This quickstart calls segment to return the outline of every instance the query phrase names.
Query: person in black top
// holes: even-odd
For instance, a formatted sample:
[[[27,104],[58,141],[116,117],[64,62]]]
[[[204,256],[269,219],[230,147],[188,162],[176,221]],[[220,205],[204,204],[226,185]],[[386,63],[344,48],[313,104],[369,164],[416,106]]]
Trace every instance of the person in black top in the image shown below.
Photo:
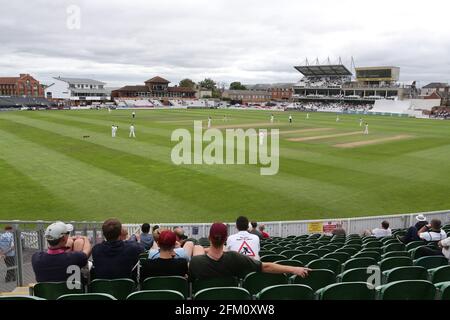
[[[224,252],[224,245],[228,236],[227,226],[221,222],[212,224],[210,231],[209,238],[211,245],[206,254],[195,256],[192,257],[189,267],[189,276],[191,281],[219,277],[225,277],[232,276],[242,278],[247,274],[253,272],[278,273],[285,273],[298,275],[302,277],[306,277],[311,269],[299,267],[286,266],[274,263],[262,262],[256,260],[234,251],[228,251]]]
[[[141,262],[140,279],[142,281],[148,277],[159,276],[181,276],[186,277],[188,273],[188,263],[186,259],[180,258],[176,259],[174,258],[175,254],[174,250],[176,243],[176,233],[170,230],[161,231],[157,242],[159,247],[159,258],[146,260]]]
[[[125,241],[121,240],[122,226],[121,222],[116,219],[107,219],[102,226],[102,231],[106,241],[103,242],[94,246],[92,252],[93,264],[92,273],[92,277],[99,279],[136,278],[137,264],[139,260],[139,255],[144,252],[144,247],[138,243],[133,241]]]
[[[413,241],[419,241],[421,240],[418,235],[418,231],[424,226],[428,225],[428,223],[424,215],[420,214],[416,217],[416,223],[415,225],[408,228],[407,233],[405,236],[397,236],[396,238],[401,242],[405,244],[407,244]]]

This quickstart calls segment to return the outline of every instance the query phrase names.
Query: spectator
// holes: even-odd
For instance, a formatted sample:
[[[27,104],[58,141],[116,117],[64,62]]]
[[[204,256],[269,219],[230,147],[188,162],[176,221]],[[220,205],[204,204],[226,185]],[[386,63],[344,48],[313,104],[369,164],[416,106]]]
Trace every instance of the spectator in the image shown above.
[[[173,257],[176,259],[185,259],[190,262],[191,257],[199,251],[203,252],[203,247],[196,245],[191,241],[186,241],[183,247],[181,247],[180,243],[176,240],[173,251]],[[158,229],[159,231],[157,238],[154,243],[152,248],[149,251],[148,259],[158,259],[160,256],[160,249],[159,245],[161,234],[167,230]],[[175,235],[176,238],[176,233],[172,231]]]
[[[418,253],[422,256],[443,255],[443,250],[439,246],[439,242],[447,238],[446,232],[441,229],[441,221],[438,219],[432,219],[429,225],[423,226],[418,232],[418,237],[428,243],[434,243],[438,245],[436,247],[430,246],[425,246],[417,248]],[[444,246],[446,246],[447,241],[444,241]]]
[[[176,234],[172,231],[166,230],[161,232],[158,240],[159,254],[157,258],[142,261],[140,273],[141,280],[145,280],[147,277],[156,276],[187,276],[188,272],[188,260],[183,258],[175,258],[176,254],[175,252],[176,238]]]
[[[266,232],[265,231],[265,225],[263,224],[259,226],[259,229],[264,239],[270,238],[270,235]]]
[[[153,245],[154,240],[152,235],[150,233],[150,226],[148,223],[144,223],[141,227],[141,233],[139,236],[139,240],[142,245],[143,245],[145,250],[149,250]]]
[[[258,225],[256,221],[252,221],[251,224],[251,228],[252,226],[250,233],[258,236],[260,240],[263,239],[262,233],[259,231],[257,227]]]
[[[236,226],[238,230],[238,233],[229,236],[226,242],[226,247],[228,251],[235,251],[257,260],[259,260],[260,240],[258,236],[252,234],[247,231],[249,227],[249,222],[247,218],[243,216],[239,216],[236,221]]]
[[[183,247],[185,243],[188,238],[185,234],[185,232],[183,228],[181,227],[175,227],[174,230],[173,230],[176,236],[176,241],[181,245],[179,246]]]
[[[335,229],[333,230],[332,230],[331,234],[334,236],[342,235],[345,236],[346,234],[346,233],[345,229],[343,229],[341,224],[337,224]]]
[[[438,246],[442,249],[442,253],[449,261],[450,263],[450,237],[447,237],[446,239],[439,241]]]
[[[401,237],[402,236],[397,236],[397,239],[401,242],[405,244],[409,243],[413,241],[417,241],[421,240],[419,237],[418,232],[422,227],[428,224],[424,215],[420,214],[416,217],[416,221],[415,225],[408,228],[407,233],[405,236]]]
[[[32,257],[32,265],[36,278],[36,282],[58,282],[65,281],[74,273],[68,272],[68,267],[77,266],[81,268],[85,267],[88,263],[88,259],[91,254],[91,245],[87,237],[76,236],[71,238],[72,245],[68,246],[69,234],[73,230],[73,226],[58,221],[46,227],[45,236],[48,244],[48,248],[47,252],[36,252]]]
[[[5,258],[4,259],[7,270],[5,278],[5,282],[11,282],[16,281],[15,257],[14,235],[12,226],[6,225],[4,229],[6,231],[0,235],[0,256]]]
[[[303,277],[307,276],[309,269],[300,267],[294,267],[281,265],[273,263],[264,263],[233,251],[224,251],[224,245],[228,236],[227,226],[222,223],[215,223],[210,227],[209,239],[211,246],[206,254],[196,256],[192,257],[189,268],[189,273],[191,280],[233,276],[242,278],[247,274],[251,272],[282,273],[294,274]]]
[[[116,219],[108,219],[103,223],[102,230],[104,236],[106,240],[102,243],[95,245],[92,252],[93,260],[93,277],[100,279],[129,278],[135,279],[136,275],[135,268],[139,260],[139,255],[144,252],[143,246],[133,241],[122,241],[125,237],[121,222]]]
[[[377,238],[385,237],[393,235],[392,234],[392,232],[390,228],[389,227],[389,222],[385,220],[381,224],[381,228],[376,228],[371,231],[371,234]]]

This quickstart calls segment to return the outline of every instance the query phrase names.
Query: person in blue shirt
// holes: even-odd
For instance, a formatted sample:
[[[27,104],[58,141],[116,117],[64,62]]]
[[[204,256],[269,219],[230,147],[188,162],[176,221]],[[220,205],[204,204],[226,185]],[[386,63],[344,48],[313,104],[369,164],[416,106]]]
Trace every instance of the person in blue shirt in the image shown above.
[[[133,234],[130,238],[131,241],[136,241],[140,243],[144,248],[146,250],[148,250],[152,248],[154,241],[153,235],[151,234],[150,233],[150,224],[146,223],[143,223],[141,227],[141,231],[140,235]]]
[[[4,233],[0,235],[0,256],[4,256],[4,259],[7,269],[5,280],[5,282],[9,282],[16,281],[15,258],[14,238],[13,229],[10,225],[6,225]]]

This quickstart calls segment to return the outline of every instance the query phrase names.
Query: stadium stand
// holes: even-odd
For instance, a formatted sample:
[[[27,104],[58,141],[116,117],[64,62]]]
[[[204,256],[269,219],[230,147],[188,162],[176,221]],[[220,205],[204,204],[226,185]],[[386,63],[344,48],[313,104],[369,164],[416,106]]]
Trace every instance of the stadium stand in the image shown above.
[[[450,269],[449,260],[442,256],[415,257],[415,251],[423,242],[411,243],[405,247],[395,236],[403,234],[407,229],[393,230],[393,236],[378,238],[353,234],[345,236],[326,236],[319,234],[271,238],[261,240],[261,261],[267,260],[286,265],[299,266],[305,265],[312,269],[306,278],[294,275],[258,273],[250,273],[240,279],[231,277],[191,281],[183,277],[150,277],[136,281],[129,279],[96,279],[87,284],[79,284],[79,289],[69,290],[65,282],[55,283],[38,283],[31,287],[32,296],[16,295],[1,296],[2,300],[8,299],[89,300],[183,300],[187,299],[202,300],[247,300],[254,299],[265,300],[269,299],[308,300],[312,299],[327,300],[349,299],[354,300],[369,300],[450,299]],[[379,283],[371,289],[369,281],[368,267],[380,270],[382,276]],[[316,250],[324,250],[322,256],[311,252],[321,253]],[[450,226],[446,225],[443,230],[448,230]],[[298,249],[285,249],[289,246]],[[275,250],[283,254],[276,254]],[[144,254],[141,259],[146,259]]]
[[[44,98],[36,97],[18,97],[0,96],[0,109],[19,108],[25,108],[29,109],[34,108],[46,108],[55,107],[56,104]]]

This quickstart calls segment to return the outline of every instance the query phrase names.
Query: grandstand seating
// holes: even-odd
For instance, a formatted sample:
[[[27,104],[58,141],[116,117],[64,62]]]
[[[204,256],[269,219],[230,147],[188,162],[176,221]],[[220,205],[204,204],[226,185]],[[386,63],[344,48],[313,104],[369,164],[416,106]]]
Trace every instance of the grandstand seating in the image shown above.
[[[34,296],[46,299],[94,300],[99,299],[135,300],[188,299],[202,300],[213,299],[299,299],[349,299],[356,300],[377,298],[386,300],[395,299],[450,299],[450,268],[449,261],[441,256],[416,257],[417,247],[425,243],[419,242],[406,247],[391,237],[378,239],[356,235],[325,237],[317,235],[267,239],[261,242],[261,260],[292,266],[306,266],[312,269],[308,277],[304,278],[294,275],[289,276],[281,274],[252,273],[241,279],[232,277],[193,281],[191,291],[189,282],[184,277],[153,277],[142,279],[139,285],[130,279],[93,280],[85,291],[82,285],[80,290],[68,290],[65,283],[39,283],[34,286]],[[382,274],[382,285],[373,290],[367,287],[367,282],[372,273],[366,268],[372,266],[379,267]],[[304,247],[316,253],[326,253],[321,255],[305,252]],[[274,254],[274,249],[284,254]],[[299,249],[285,249],[293,247]]]

